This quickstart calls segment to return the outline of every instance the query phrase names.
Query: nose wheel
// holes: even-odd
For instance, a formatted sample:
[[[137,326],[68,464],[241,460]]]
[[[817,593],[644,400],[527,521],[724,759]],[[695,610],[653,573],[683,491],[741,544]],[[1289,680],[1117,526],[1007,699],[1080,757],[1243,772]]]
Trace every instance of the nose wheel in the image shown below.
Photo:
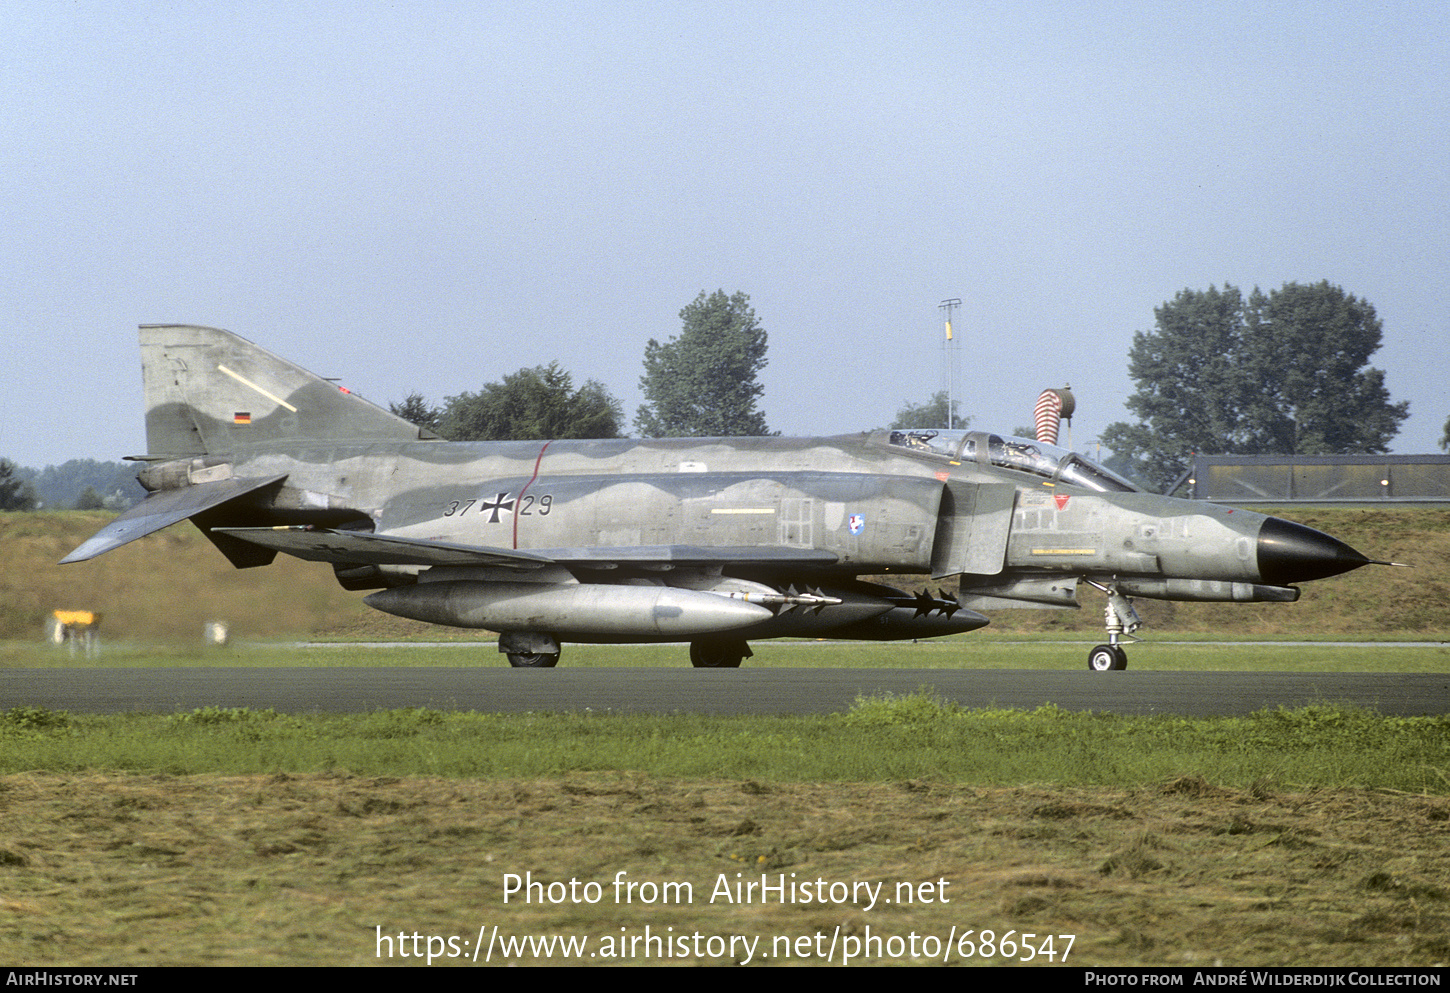
[[[1127,665],[1126,651],[1118,644],[1104,644],[1096,646],[1090,653],[1088,660],[1088,669],[1095,671],[1125,670]]]
[[[1112,585],[1102,585],[1087,578],[1088,583],[1108,595],[1104,610],[1104,623],[1109,643],[1093,647],[1088,658],[1088,668],[1093,671],[1110,671],[1125,670],[1127,666],[1126,650],[1119,643],[1122,636],[1133,638],[1133,633],[1141,627],[1142,622],[1132,605],[1131,600]]]

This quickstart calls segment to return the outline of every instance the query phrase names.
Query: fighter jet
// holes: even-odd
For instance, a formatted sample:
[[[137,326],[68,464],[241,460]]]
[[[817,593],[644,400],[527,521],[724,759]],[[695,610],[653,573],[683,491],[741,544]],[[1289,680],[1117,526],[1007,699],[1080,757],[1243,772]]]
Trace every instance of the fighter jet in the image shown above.
[[[1130,598],[1233,602],[1295,601],[1299,584],[1370,564],[1369,558],[1320,531],[1261,514],[1147,493],[1098,464],[1043,442],[972,431],[883,431],[818,438],[766,437],[448,442],[228,331],[191,325],[143,325],[140,330],[148,453],[137,477],[149,495],[62,560],[81,562],[188,518],[238,569],[267,565],[280,553],[332,565],[337,581],[380,611],[439,624],[497,632],[499,649],[514,667],[554,667],[563,643],[688,642],[695,667],[738,667],[755,639],[800,636],[891,641],[972,631],[990,623],[980,611],[1005,607],[1075,608],[1079,582],[1106,592],[1105,642],[1089,652],[1090,670],[1124,669],[1126,639],[1141,625]],[[904,591],[891,579],[922,576],[938,590]]]

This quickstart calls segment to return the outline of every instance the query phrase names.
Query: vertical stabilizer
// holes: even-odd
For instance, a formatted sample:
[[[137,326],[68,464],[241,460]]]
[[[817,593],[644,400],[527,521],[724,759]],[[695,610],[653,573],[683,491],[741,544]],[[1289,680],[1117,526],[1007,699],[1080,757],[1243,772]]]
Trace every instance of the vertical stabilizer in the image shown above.
[[[228,452],[258,445],[291,441],[408,441],[434,437],[407,421],[225,330],[190,325],[144,325],[140,327],[148,450],[151,455],[174,457]]]

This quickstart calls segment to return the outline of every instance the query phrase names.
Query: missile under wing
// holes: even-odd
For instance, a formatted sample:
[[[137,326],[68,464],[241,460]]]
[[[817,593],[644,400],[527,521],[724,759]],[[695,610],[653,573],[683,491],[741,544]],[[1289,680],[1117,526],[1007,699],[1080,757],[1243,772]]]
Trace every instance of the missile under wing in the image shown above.
[[[877,640],[915,639],[969,631],[989,623],[981,610],[1005,607],[1074,608],[1080,581],[1107,591],[1106,641],[1089,655],[1091,669],[1117,669],[1127,664],[1121,642],[1138,627],[1132,596],[1174,600],[1293,601],[1298,583],[1352,570],[1371,560],[1326,534],[1265,515],[1143,493],[1099,465],[1049,445],[979,432],[880,432],[832,437],[447,442],[228,331],[188,325],[144,325],[141,331],[148,453],[138,477],[149,495],[62,560],[83,561],[188,518],[239,568],[267,565],[280,553],[330,565],[338,581],[378,610],[435,623],[498,632],[500,649],[514,666],[553,666],[564,642],[688,641],[694,666],[731,668],[750,656],[749,640],[787,636]],[[925,577],[937,590],[905,591],[882,577]]]

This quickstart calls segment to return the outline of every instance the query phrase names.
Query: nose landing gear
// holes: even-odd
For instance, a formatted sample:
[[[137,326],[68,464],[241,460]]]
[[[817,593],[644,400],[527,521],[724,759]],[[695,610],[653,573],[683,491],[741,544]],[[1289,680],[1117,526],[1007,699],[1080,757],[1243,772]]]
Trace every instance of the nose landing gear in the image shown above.
[[[1131,639],[1142,623],[1129,598],[1110,585],[1105,586],[1086,578],[1089,584],[1106,593],[1108,597],[1104,610],[1104,623],[1109,643],[1096,646],[1089,653],[1088,668],[1093,671],[1105,671],[1124,670],[1127,666],[1126,651],[1119,642],[1124,635]]]

